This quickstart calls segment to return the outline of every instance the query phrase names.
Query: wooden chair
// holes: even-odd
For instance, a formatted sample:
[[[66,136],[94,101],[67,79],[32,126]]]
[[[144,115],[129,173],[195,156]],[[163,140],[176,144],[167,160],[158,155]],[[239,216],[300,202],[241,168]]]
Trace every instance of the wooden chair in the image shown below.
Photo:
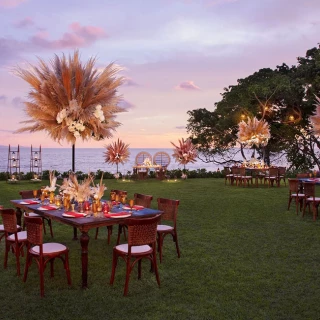
[[[113,249],[112,270],[110,281],[110,285],[113,285],[114,281],[118,258],[119,257],[123,258],[126,263],[126,277],[124,291],[124,296],[128,295],[128,286],[131,272],[136,263],[138,263],[138,279],[141,279],[141,261],[144,257],[150,260],[152,265],[151,269],[155,272],[157,282],[160,287],[160,280],[158,272],[156,254],[157,225],[160,219],[161,215],[157,215],[153,217],[140,219],[132,218],[127,219],[126,223],[128,227],[128,243],[115,246]]]
[[[23,248],[27,242],[27,235],[26,231],[20,231],[21,227],[17,225],[17,219],[16,214],[14,209],[0,209],[1,214],[3,223],[5,240],[5,248],[4,267],[6,270],[8,259],[8,254],[10,250],[15,254],[16,260],[17,275],[20,276],[20,255],[22,256],[24,255]]]
[[[303,212],[303,216],[304,218],[306,208],[308,205],[309,209],[309,213],[310,211],[310,204],[312,204],[313,219],[315,222],[317,215],[318,217],[318,209],[320,202],[320,197],[316,197],[315,192],[315,183],[313,182],[303,182],[304,198]]]
[[[264,183],[265,185],[267,181],[268,183],[268,187],[273,186],[276,181],[277,186],[280,187],[279,170],[278,168],[272,167],[271,167],[266,174],[265,178],[264,179]]]
[[[278,167],[279,171],[279,182],[280,184],[281,180],[283,180],[286,187],[286,167]]]
[[[223,170],[225,178],[225,185],[226,185],[228,181],[230,185],[231,185],[233,181],[232,182],[233,178],[233,175],[231,171],[230,167],[224,167],[224,170]]]
[[[45,222],[46,220],[49,226],[51,236],[53,239],[53,235],[52,222],[50,218],[44,217],[32,212],[29,212],[28,215],[32,217],[41,217],[43,221],[43,228],[45,235],[46,233],[46,229]],[[34,199],[33,190],[23,190],[19,192],[19,193],[22,199]],[[37,198],[40,198],[41,194],[41,189],[38,189],[37,192]],[[23,222],[23,230],[25,230],[25,222]]]
[[[290,205],[293,199],[294,199],[296,207],[296,212],[298,216],[298,207],[300,207],[300,212],[302,209],[303,203],[305,195],[304,194],[299,192],[300,190],[300,183],[299,179],[289,179],[291,178],[288,179],[289,185],[289,195],[288,206],[288,210],[290,209]]]
[[[121,190],[112,189],[110,192],[110,193],[113,192],[117,195],[121,196],[122,195],[128,196],[127,195],[127,191]],[[107,226],[108,234],[108,244],[110,244],[113,228],[113,226]],[[99,228],[96,228],[95,240],[96,239],[97,239],[99,231]]]
[[[233,185],[235,181],[235,183],[237,186],[240,182],[240,168],[238,167],[231,167],[231,173],[233,176],[231,182],[232,186]]]
[[[134,201],[135,205],[139,205],[144,207],[146,208],[150,208],[153,197],[154,196],[142,194],[136,193],[134,195]],[[119,224],[118,231],[117,246],[120,242],[120,237],[123,229],[125,236],[126,229],[128,227],[124,224]]]
[[[178,200],[174,200],[162,198],[157,198],[158,205],[158,209],[164,212],[161,217],[161,223],[157,228],[157,236],[158,248],[160,259],[160,264],[162,261],[162,254],[163,242],[166,235],[170,234],[175,242],[178,258],[180,258],[180,251],[178,243],[177,226],[177,220],[178,208],[180,201]],[[170,225],[166,224],[162,224],[164,221],[169,223]]]
[[[239,168],[238,185],[242,185],[247,186],[245,185],[249,186],[250,181],[252,186],[253,181],[253,179],[252,175],[247,175],[246,173],[246,169],[245,167],[241,167],[242,168]]]
[[[50,272],[52,278],[54,275],[54,262],[57,257],[62,260],[66,272],[68,285],[71,285],[71,279],[70,275],[68,253],[69,255],[69,249],[65,245],[58,243],[43,243],[43,222],[41,217],[32,217],[24,216],[27,230],[27,241],[28,248],[25,269],[23,280],[26,283],[29,268],[32,263],[33,258],[35,260],[38,267],[40,278],[40,293],[42,298],[44,295],[44,274],[45,268],[48,262],[50,262]]]

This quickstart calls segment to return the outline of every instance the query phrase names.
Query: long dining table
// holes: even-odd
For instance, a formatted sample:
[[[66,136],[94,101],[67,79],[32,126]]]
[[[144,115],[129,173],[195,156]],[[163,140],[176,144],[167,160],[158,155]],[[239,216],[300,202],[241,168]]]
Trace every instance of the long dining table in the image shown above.
[[[62,215],[65,213],[64,209],[45,210],[41,210],[42,206],[41,203],[33,204],[28,204],[32,199],[21,199],[17,200],[9,200],[17,209],[17,216],[18,224],[21,225],[22,211],[33,212],[52,220],[72,227],[78,229],[81,233],[80,239],[81,251],[82,279],[82,288],[88,288],[88,246],[90,238],[88,233],[90,229],[107,226],[110,226],[120,224],[125,224],[125,221],[128,217],[117,216],[112,218],[103,216],[99,217],[95,217],[91,215],[78,218],[72,217],[66,217]],[[144,218],[164,213],[163,211],[149,208],[142,208],[144,209],[132,211],[130,217],[135,218]],[[114,206],[112,210],[113,213],[121,212],[125,211],[123,210]]]

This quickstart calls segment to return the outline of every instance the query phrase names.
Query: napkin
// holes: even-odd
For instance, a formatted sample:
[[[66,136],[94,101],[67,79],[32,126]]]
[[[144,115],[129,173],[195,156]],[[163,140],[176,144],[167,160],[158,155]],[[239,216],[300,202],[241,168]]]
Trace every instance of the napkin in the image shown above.
[[[56,210],[57,208],[53,206],[45,205],[42,206],[37,209],[42,210]]]
[[[118,216],[120,217],[125,215],[126,217],[128,214],[128,212],[117,212],[119,213],[114,213],[104,214],[104,217],[109,218],[113,216]]]
[[[65,214],[69,215],[76,218],[84,218],[84,215],[82,213],[72,212],[65,212]]]
[[[38,204],[39,202],[38,201],[30,200],[25,200],[19,203],[22,204]]]

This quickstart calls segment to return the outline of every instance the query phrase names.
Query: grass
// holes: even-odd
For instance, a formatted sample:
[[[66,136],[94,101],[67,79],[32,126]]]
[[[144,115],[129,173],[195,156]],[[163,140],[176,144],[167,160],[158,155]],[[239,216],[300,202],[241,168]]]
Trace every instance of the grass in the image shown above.
[[[116,235],[112,235],[112,243],[108,246],[106,227],[100,230],[98,240],[94,240],[94,230],[90,231],[91,239],[89,245],[89,290],[80,289],[81,280],[80,243],[72,240],[72,228],[54,222],[55,241],[67,244],[70,249],[70,258],[72,285],[69,289],[60,261],[55,264],[55,277],[51,280],[47,269],[45,281],[45,298],[40,299],[38,275],[34,264],[31,268],[27,282],[16,276],[14,255],[10,254],[8,269],[0,268],[1,282],[0,299],[2,303],[0,319],[104,319],[210,319],[318,319],[320,311],[320,252],[320,221],[313,222],[311,214],[304,217],[297,216],[294,205],[287,211],[288,188],[283,185],[279,188],[247,188],[224,186],[224,179],[190,179],[185,181],[171,182],[162,182],[154,180],[129,182],[110,180],[105,181],[109,190],[113,188],[127,190],[130,198],[136,192],[154,195],[153,208],[157,197],[180,199],[178,230],[181,258],[177,258],[174,244],[169,237],[165,239],[163,262],[159,267],[161,289],[157,287],[155,276],[149,272],[149,262],[143,263],[142,280],[137,280],[137,270],[133,271],[130,281],[128,297],[123,297],[125,266],[123,260],[119,261],[114,286],[109,286],[109,280],[111,271],[112,249],[116,240]],[[0,181],[0,204],[10,206],[9,199],[18,198],[18,190],[31,189],[38,185],[27,182],[12,185]],[[0,258],[4,256],[4,241],[0,242]],[[46,241],[51,241],[47,234]]]

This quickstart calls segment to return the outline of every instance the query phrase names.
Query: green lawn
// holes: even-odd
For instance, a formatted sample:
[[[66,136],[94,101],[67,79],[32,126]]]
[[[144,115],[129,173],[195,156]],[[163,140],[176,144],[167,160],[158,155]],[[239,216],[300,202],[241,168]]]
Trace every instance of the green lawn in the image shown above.
[[[165,239],[163,262],[159,267],[162,288],[158,288],[154,274],[149,272],[150,264],[145,260],[141,281],[137,279],[137,269],[132,272],[128,297],[123,297],[125,265],[120,259],[113,288],[109,284],[111,270],[112,250],[117,236],[113,234],[111,246],[107,244],[106,228],[100,230],[98,240],[94,240],[94,230],[90,234],[92,238],[89,244],[89,289],[82,291],[81,286],[80,242],[72,240],[73,229],[54,222],[55,241],[67,244],[70,249],[72,287],[68,288],[66,278],[60,261],[56,261],[55,278],[50,279],[47,269],[45,281],[45,298],[40,299],[39,280],[35,264],[31,268],[27,282],[16,276],[14,255],[10,254],[8,270],[0,267],[1,283],[0,298],[1,304],[0,319],[155,319],[319,319],[320,307],[320,220],[313,223],[311,213],[302,218],[296,215],[294,206],[287,212],[288,186],[274,187],[247,188],[224,186],[224,179],[190,179],[185,181],[171,182],[162,182],[154,180],[130,182],[104,180],[109,190],[113,188],[127,190],[130,198],[136,192],[154,195],[153,207],[156,207],[156,197],[180,199],[178,230],[181,258],[177,258],[174,244],[169,236]],[[31,189],[40,185],[23,182],[15,185],[0,182],[0,204],[10,206],[9,199],[18,198],[18,190]],[[0,260],[2,265],[4,251],[4,240],[0,244]],[[46,235],[46,241],[51,241],[50,237]]]

